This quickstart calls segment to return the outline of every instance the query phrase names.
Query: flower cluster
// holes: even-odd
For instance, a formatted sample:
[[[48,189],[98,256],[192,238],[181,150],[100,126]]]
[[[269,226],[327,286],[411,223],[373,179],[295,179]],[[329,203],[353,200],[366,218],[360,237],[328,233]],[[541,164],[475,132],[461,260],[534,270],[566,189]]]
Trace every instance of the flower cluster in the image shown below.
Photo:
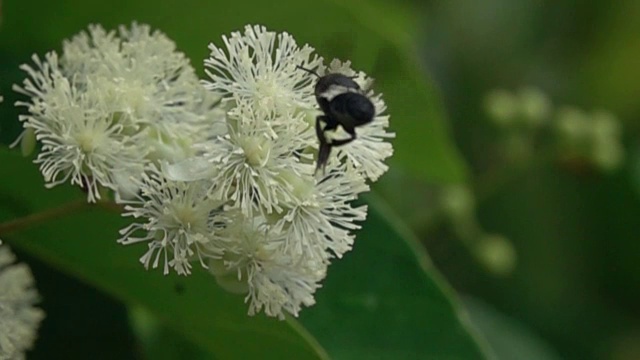
[[[44,316],[44,312],[40,309],[33,306],[38,300],[38,295],[34,287],[34,280],[30,270],[25,264],[15,264],[15,256],[4,244],[0,249],[0,355],[0,359],[23,359],[25,351],[31,348],[35,340],[38,327]]]
[[[621,124],[615,115],[605,110],[597,110],[590,114],[583,110],[573,106],[554,106],[545,93],[535,88],[528,87],[515,92],[504,90],[494,90],[488,93],[485,99],[485,109],[491,120],[503,130],[506,156],[521,163],[530,158],[538,151],[537,146],[553,146],[559,160],[568,164],[588,165],[602,171],[611,171],[617,169],[622,163],[625,156],[621,138]],[[545,136],[544,140],[535,137],[540,134]],[[556,136],[546,136],[551,133]]]
[[[551,102],[545,93],[538,89],[533,87],[525,87],[514,93],[503,89],[497,89],[489,92],[485,99],[485,110],[489,114],[492,121],[501,126],[517,126],[538,127],[542,125],[547,121],[552,110],[552,106]]]
[[[260,26],[250,26],[223,39],[224,47],[210,44],[211,55],[204,62],[208,79],[199,83],[183,55],[175,51],[173,43],[157,32],[151,34],[148,27],[134,24],[131,29],[121,28],[118,34],[93,27],[66,43],[61,58],[51,52],[44,61],[34,58],[37,69],[24,67],[31,77],[17,90],[32,96],[24,127],[33,129],[44,148],[36,160],[50,185],[70,180],[89,187],[89,201],[99,198],[98,185],[113,189],[133,223],[120,231],[120,244],[145,243],[148,249],[139,260],[145,268],[162,268],[165,274],[190,275],[194,263],[208,269],[223,288],[246,294],[250,315],[263,310],[267,315],[283,318],[285,311],[296,316],[302,307],[314,304],[314,292],[320,287],[330,262],[351,249],[359,225],[366,217],[367,205],[353,205],[353,201],[387,170],[386,160],[392,153],[386,108],[381,96],[369,89],[372,81],[364,73],[351,70],[349,62],[332,61],[327,66],[308,44],[300,48],[290,34],[271,32]],[[319,113],[314,94],[315,76],[298,68],[302,66],[319,74],[340,73],[353,78],[375,105],[376,114],[372,122],[359,128],[357,140],[335,149],[323,173],[316,174],[318,142],[314,124]]]
[[[120,27],[118,31],[105,31],[101,26],[90,26],[88,32],[83,32],[64,43],[62,55],[50,51],[42,60],[34,54],[33,64],[20,67],[29,75],[20,86],[14,86],[15,90],[30,97],[30,101],[17,103],[28,108],[28,114],[20,117],[25,129],[22,138],[31,130],[43,146],[35,161],[39,165],[48,187],[69,181],[86,189],[88,201],[93,202],[101,198],[101,188],[113,189],[119,197],[126,197],[138,191],[134,181],[141,178],[145,166],[160,159],[179,160],[193,155],[192,144],[206,139],[214,129],[206,123],[221,116],[215,106],[218,100],[213,94],[203,90],[195,73],[184,54],[176,51],[174,43],[159,31],[151,32],[149,26],[134,24],[129,28]]]
[[[450,224],[453,231],[482,266],[495,275],[503,276],[511,273],[517,264],[517,254],[511,241],[503,235],[487,233],[481,226],[476,214],[476,196],[468,185],[460,183],[448,185],[442,189],[439,195],[439,204],[441,214]]]
[[[620,121],[611,112],[600,110],[589,114],[578,108],[566,106],[560,109],[557,116],[556,130],[559,140],[559,147],[561,151],[562,160],[579,160],[586,161],[598,168],[605,171],[615,170],[622,164],[624,157],[624,151],[621,138],[622,133]]]

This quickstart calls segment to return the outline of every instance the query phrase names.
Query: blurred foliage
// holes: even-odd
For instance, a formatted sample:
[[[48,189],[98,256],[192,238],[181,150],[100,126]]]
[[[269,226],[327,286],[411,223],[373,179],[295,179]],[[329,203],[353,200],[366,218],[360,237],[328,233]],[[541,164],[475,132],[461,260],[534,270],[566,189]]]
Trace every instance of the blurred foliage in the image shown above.
[[[34,53],[60,48],[61,41],[96,21],[108,28],[135,20],[146,22],[168,34],[201,71],[208,44],[248,23],[261,23],[274,30],[291,32],[300,43],[311,43],[323,57],[347,59],[376,78],[376,88],[384,93],[396,138],[391,170],[374,187],[380,196],[369,197],[371,216],[358,236],[354,251],[332,266],[314,307],[303,311],[299,322],[282,323],[244,316],[242,300],[214,289],[209,278],[178,280],[140,271],[135,254],[114,244],[118,218],[113,213],[96,223],[96,217],[83,213],[84,229],[69,219],[25,232],[24,250],[46,261],[35,269],[37,279],[47,273],[69,291],[59,293],[49,284],[42,289],[49,318],[44,322],[41,340],[45,350],[36,349],[33,356],[45,358],[57,351],[71,359],[73,355],[45,340],[58,332],[65,328],[73,339],[86,339],[103,333],[68,331],[60,314],[92,314],[56,304],[80,302],[84,310],[91,305],[111,315],[104,325],[121,335],[111,338],[103,358],[172,358],[176,346],[193,358],[226,358],[272,350],[272,356],[322,357],[324,351],[334,358],[440,358],[469,359],[487,357],[502,359],[588,359],[630,360],[640,358],[640,244],[637,227],[640,210],[640,108],[637,104],[640,91],[640,2],[633,0],[610,2],[511,0],[390,1],[380,0],[328,1],[236,2],[179,1],[52,2],[34,1],[4,1],[0,31],[0,93],[6,97],[0,109],[0,140],[7,145],[20,132],[11,85],[23,79],[16,67]],[[602,109],[616,115],[620,125],[619,141],[625,154],[619,165],[606,172],[563,147],[552,147],[560,117],[550,109],[566,105],[594,116]],[[63,203],[70,190],[44,191],[34,167],[17,158],[17,150],[3,159],[0,175],[17,187],[9,192],[3,183],[2,220]],[[455,291],[481,299],[465,301],[470,317],[416,244],[410,230],[416,232]],[[195,302],[207,308],[205,317],[194,311],[185,323],[174,301]],[[206,318],[226,319],[229,328],[206,337],[189,327],[218,326]],[[128,308],[134,327],[129,326],[125,307],[95,292],[92,285],[138,307]],[[105,241],[89,255],[80,247],[101,237]],[[86,287],[49,267],[82,279]],[[524,121],[527,114],[544,119],[541,123]],[[7,238],[18,246],[22,233]],[[30,174],[28,182],[19,177],[20,170]],[[508,128],[503,120],[515,115]],[[591,122],[581,127],[595,131]]]
[[[640,200],[633,188],[637,182],[637,151],[640,110],[637,99],[640,70],[635,64],[639,50],[640,7],[637,1],[600,2],[579,2],[563,0],[555,2],[492,0],[479,3],[471,0],[455,0],[446,2],[430,2],[424,28],[423,53],[428,67],[442,89],[452,121],[456,141],[468,162],[477,203],[475,209],[481,229],[502,235],[513,243],[518,257],[516,268],[510,276],[496,277],[480,271],[471,251],[461,252],[456,233],[441,226],[432,226],[421,231],[431,255],[457,290],[481,298],[534,331],[564,359],[640,359],[637,346],[630,345],[640,329],[640,281],[640,244],[636,225],[640,214]],[[625,155],[614,168],[596,165],[584,157],[590,152],[571,153],[563,146],[547,152],[559,132],[540,130],[521,138],[529,148],[528,156],[513,157],[522,147],[505,146],[513,139],[482,110],[486,96],[495,88],[518,89],[524,87],[539,88],[557,108],[565,104],[580,109],[594,119],[602,108],[619,119],[619,142]],[[602,121],[584,122],[585,140],[597,132]],[[556,129],[563,116],[551,116],[549,129]],[[596,159],[602,158],[600,138],[595,137]]]

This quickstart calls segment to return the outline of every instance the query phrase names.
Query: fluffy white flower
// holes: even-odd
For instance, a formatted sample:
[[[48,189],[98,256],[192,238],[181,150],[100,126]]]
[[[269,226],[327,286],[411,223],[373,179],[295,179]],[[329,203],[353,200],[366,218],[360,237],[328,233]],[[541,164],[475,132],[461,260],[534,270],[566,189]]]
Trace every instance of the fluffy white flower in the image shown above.
[[[233,95],[252,102],[255,110],[261,113],[274,111],[287,113],[292,107],[309,109],[314,107],[314,79],[309,78],[306,73],[296,68],[297,65],[312,69],[321,65],[322,59],[313,54],[314,49],[306,44],[301,49],[290,34],[269,31],[264,27],[247,25],[243,34],[234,31],[230,37],[222,36],[227,51],[210,43],[211,56],[205,62],[206,72],[212,80],[204,82],[206,88],[223,94],[229,100],[233,100]]]
[[[62,62],[66,70],[80,78],[79,83],[94,76],[112,79],[111,89],[106,87],[104,91],[113,95],[118,107],[136,121],[158,128],[170,126],[165,132],[179,130],[171,125],[181,125],[182,131],[193,130],[189,135],[197,135],[201,127],[190,129],[189,125],[199,125],[210,119],[206,116],[208,111],[217,111],[213,106],[219,98],[204,91],[189,61],[183,53],[177,51],[174,42],[158,31],[152,32],[149,26],[133,23],[130,29],[120,25],[118,33],[114,31],[107,32],[98,25],[89,26],[89,33],[83,32],[63,44],[64,48]],[[123,97],[116,96],[120,93],[127,95]]]
[[[39,166],[49,188],[67,181],[87,189],[89,202],[93,202],[100,198],[98,186],[115,187],[113,173],[118,172],[139,176],[145,154],[144,150],[138,148],[135,136],[130,136],[122,123],[117,120],[111,106],[101,95],[101,85],[99,81],[88,81],[81,92],[56,68],[57,56],[51,52],[44,63],[33,57],[41,70],[40,74],[28,68],[35,81],[42,81],[38,90],[29,80],[25,84],[25,90],[35,94],[32,104],[24,104],[29,107],[30,115],[20,117],[25,122],[24,126],[34,130],[36,137],[42,144],[42,149],[35,161]]]
[[[119,32],[107,32],[99,26],[90,26],[89,32],[83,32],[64,43],[62,55],[51,52],[42,60],[33,56],[34,66],[25,65],[21,67],[29,76],[21,86],[14,86],[15,90],[29,96],[31,101],[18,103],[27,107],[29,114],[21,117],[25,128],[34,130],[37,139],[43,143],[43,151],[37,156],[47,184],[52,187],[69,179],[87,189],[89,202],[99,199],[98,186],[115,189],[118,196],[135,192],[135,182],[131,179],[139,179],[145,164],[161,160],[178,161],[194,155],[193,144],[218,134],[220,127],[211,126],[212,122],[221,122],[224,115],[216,106],[220,98],[203,88],[184,54],[176,51],[175,44],[160,32],[151,32],[149,26],[133,24],[130,28],[120,27]]]
[[[358,195],[369,190],[363,178],[353,171],[339,167],[333,167],[326,176],[319,181],[309,178],[301,178],[291,173],[288,178],[294,189],[295,199],[286,205],[287,210],[279,220],[273,225],[273,231],[277,231],[283,234],[278,243],[282,252],[287,253],[294,257],[304,256],[320,262],[326,262],[336,255],[339,259],[345,252],[350,251],[355,235],[351,232],[360,228],[357,222],[365,221],[367,210],[367,205],[355,207],[351,205]]]
[[[216,245],[222,247],[223,255],[222,260],[215,260],[211,267],[211,271],[216,277],[235,276],[238,282],[247,283],[248,294],[245,299],[249,304],[249,314],[252,315],[262,310],[268,315],[283,319],[285,311],[297,316],[302,306],[312,306],[315,302],[313,295],[326,274],[326,265],[301,256],[293,257],[281,251],[277,245],[280,241],[281,233],[270,231],[265,218],[258,216],[247,218],[239,214],[219,234]]]
[[[156,268],[162,263],[164,274],[168,274],[171,267],[180,275],[189,275],[191,270],[191,261],[198,260],[206,268],[206,259],[219,256],[214,247],[208,246],[212,236],[224,223],[225,214],[221,214],[222,202],[208,197],[207,192],[211,185],[209,181],[187,182],[168,180],[158,168],[151,168],[144,174],[140,192],[135,198],[126,202],[124,216],[131,216],[142,221],[133,223],[120,231],[122,236],[117,242],[127,245],[142,242],[148,243],[148,250],[139,260],[147,268]]]
[[[44,317],[44,312],[40,309],[33,306],[38,300],[38,295],[34,287],[34,279],[28,266],[24,264],[14,264],[16,258],[6,246],[0,246],[0,359],[24,359],[24,352],[31,348],[36,338],[38,326]]]
[[[224,39],[226,50],[210,44],[211,56],[205,63],[210,80],[203,82],[212,93],[222,95],[225,115],[201,126],[206,135],[189,148],[195,156],[163,157],[162,168],[144,175],[140,194],[126,204],[127,214],[140,220],[121,231],[123,244],[148,243],[149,249],[140,261],[147,267],[158,267],[163,261],[165,274],[173,267],[179,274],[189,274],[192,262],[198,261],[214,275],[219,284],[229,291],[247,293],[250,315],[262,311],[268,315],[283,318],[285,313],[297,315],[301,308],[314,304],[314,294],[324,277],[331,260],[342,256],[351,249],[357,230],[366,217],[367,205],[353,205],[359,194],[369,190],[366,180],[374,181],[388,169],[384,162],[392,153],[392,146],[386,141],[395,135],[387,131],[388,118],[382,97],[370,90],[371,81],[362,73],[355,74],[348,63],[334,61],[327,69],[309,46],[299,48],[290,35],[271,32],[260,26],[246,26],[244,34],[236,33]],[[319,114],[314,92],[317,79],[296,66],[314,69],[321,75],[327,72],[337,72],[354,77],[376,108],[376,115],[372,123],[357,128],[357,140],[336,149],[327,162],[326,174],[314,174],[319,141],[315,129],[315,116]],[[111,48],[109,36],[105,35],[104,47]],[[122,111],[128,116],[136,117],[136,112]]]
[[[229,133],[206,143],[201,147],[205,158],[209,160],[217,170],[217,174],[213,177],[212,182],[215,186],[214,191],[218,198],[228,200],[231,207],[240,209],[245,215],[265,211],[269,213],[282,210],[279,202],[292,200],[292,186],[280,175],[285,171],[292,172],[298,175],[311,174],[313,168],[309,161],[301,161],[302,150],[313,144],[314,131],[308,123],[303,120],[303,114],[296,116],[289,114],[282,116],[273,113],[262,116],[253,111],[253,104],[237,98],[238,106],[229,112],[227,120]]]

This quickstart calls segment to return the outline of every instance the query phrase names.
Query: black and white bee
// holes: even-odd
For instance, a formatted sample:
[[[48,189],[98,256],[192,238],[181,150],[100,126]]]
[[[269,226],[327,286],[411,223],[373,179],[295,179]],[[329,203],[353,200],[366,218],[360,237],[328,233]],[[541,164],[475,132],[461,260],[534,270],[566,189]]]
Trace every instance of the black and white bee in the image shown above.
[[[319,77],[315,87],[315,94],[316,100],[323,113],[316,118],[316,132],[320,145],[316,168],[316,172],[320,169],[324,170],[329,158],[332,147],[341,146],[349,143],[356,139],[356,133],[355,128],[371,122],[375,115],[375,108],[372,102],[366,95],[366,90],[361,89],[352,77],[337,73],[329,73],[321,77],[316,71],[297,66],[298,68]],[[327,131],[336,131],[340,125],[350,137],[343,139],[333,139],[326,136]]]

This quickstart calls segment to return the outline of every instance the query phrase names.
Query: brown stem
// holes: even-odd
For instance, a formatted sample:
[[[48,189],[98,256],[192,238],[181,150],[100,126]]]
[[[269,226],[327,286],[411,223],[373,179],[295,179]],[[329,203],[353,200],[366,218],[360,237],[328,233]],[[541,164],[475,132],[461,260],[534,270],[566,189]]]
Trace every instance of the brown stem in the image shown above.
[[[71,202],[58,207],[49,209],[5,222],[0,224],[0,234],[4,235],[11,232],[20,230],[31,225],[54,219],[74,212],[87,206],[86,200],[83,199]]]
[[[121,214],[124,209],[124,207],[123,206],[111,201],[100,201],[95,204],[95,205],[100,207],[106,210],[117,213],[117,214]]]
[[[49,209],[5,222],[0,224],[0,236],[11,232],[20,230],[31,225],[55,219],[72,213],[83,208],[92,206],[95,204],[88,204],[85,199],[81,199],[67,203],[58,207]],[[107,201],[103,202],[99,202],[94,206],[99,206],[107,210],[118,213],[122,213],[123,207],[113,202]]]

